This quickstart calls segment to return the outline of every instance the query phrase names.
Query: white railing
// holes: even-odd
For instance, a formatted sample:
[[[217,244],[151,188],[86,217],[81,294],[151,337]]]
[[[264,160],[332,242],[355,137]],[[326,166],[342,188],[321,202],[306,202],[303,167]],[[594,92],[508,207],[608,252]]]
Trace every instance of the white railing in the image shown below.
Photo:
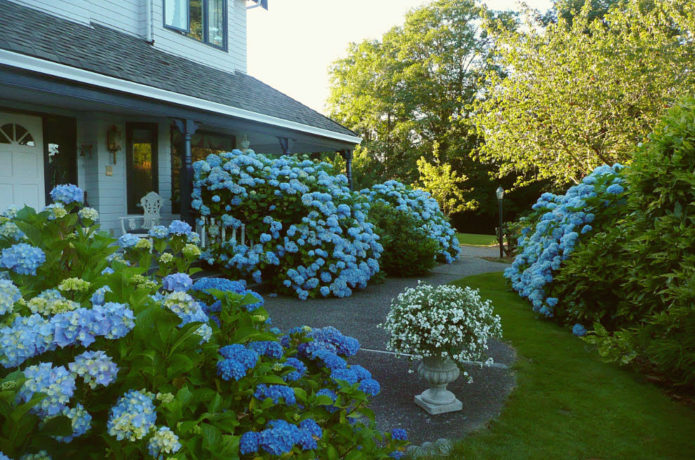
[[[232,247],[238,244],[244,245],[247,244],[247,238],[245,226],[244,224],[237,228],[228,229],[222,225],[220,221],[214,218],[203,217],[198,220],[198,232],[200,235],[202,248],[206,248],[211,246],[218,247],[225,243],[231,243]],[[248,241],[248,245],[251,246],[251,241]]]

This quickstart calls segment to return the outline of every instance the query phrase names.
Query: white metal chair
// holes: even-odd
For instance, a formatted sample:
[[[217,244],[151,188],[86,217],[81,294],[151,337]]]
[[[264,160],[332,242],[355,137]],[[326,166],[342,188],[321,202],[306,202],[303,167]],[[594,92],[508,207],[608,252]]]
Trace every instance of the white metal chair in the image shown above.
[[[139,204],[143,211],[143,215],[131,215],[120,218],[121,226],[123,233],[131,233],[143,237],[148,236],[148,231],[154,226],[159,225],[160,219],[160,210],[164,203],[164,199],[153,190],[141,198]]]

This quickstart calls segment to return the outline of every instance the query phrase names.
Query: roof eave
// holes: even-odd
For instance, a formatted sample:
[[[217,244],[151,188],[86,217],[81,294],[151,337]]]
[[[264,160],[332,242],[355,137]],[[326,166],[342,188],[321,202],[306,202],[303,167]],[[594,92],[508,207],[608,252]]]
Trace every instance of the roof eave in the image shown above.
[[[182,94],[85,70],[7,50],[0,49],[0,63],[7,66],[103,88],[117,91],[211,112],[287,129],[353,144],[361,144],[362,138],[307,125],[284,119],[242,109]]]

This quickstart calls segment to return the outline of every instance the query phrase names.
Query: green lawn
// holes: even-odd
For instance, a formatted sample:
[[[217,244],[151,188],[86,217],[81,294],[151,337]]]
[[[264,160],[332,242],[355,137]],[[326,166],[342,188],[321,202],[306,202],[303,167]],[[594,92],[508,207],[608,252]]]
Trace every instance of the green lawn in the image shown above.
[[[487,246],[499,244],[498,243],[497,237],[494,235],[472,234],[468,233],[457,233],[457,237],[460,244],[466,245],[479,246]]]
[[[480,288],[482,296],[491,298],[502,321],[504,338],[516,348],[519,357],[515,367],[517,387],[511,395],[500,417],[487,427],[457,443],[452,459],[636,459],[692,458],[695,454],[695,410],[672,401],[656,387],[648,383],[638,374],[601,362],[596,353],[568,330],[549,322],[536,319],[528,304],[507,288],[500,272],[469,277],[455,283]]]

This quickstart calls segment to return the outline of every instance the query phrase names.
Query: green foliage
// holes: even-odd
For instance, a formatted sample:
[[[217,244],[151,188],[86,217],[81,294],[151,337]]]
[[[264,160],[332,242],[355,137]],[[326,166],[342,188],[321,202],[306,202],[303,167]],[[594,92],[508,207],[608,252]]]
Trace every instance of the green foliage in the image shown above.
[[[433,163],[428,162],[423,156],[417,160],[417,167],[419,174],[419,183],[422,189],[430,194],[439,204],[441,211],[448,217],[452,214],[474,209],[478,204],[475,200],[468,201],[459,185],[466,182],[468,178],[464,175],[460,175],[455,171],[452,170],[452,164],[441,162],[437,151],[435,151]]]
[[[374,230],[380,237],[380,242],[384,248],[380,261],[380,267],[390,276],[412,276],[426,274],[436,263],[436,255],[440,250],[437,242],[427,236],[426,232],[419,226],[414,216],[410,213],[396,209],[389,204],[377,200],[372,205],[367,219],[375,226]]]
[[[588,325],[596,321],[595,334],[587,339],[596,344],[606,358],[626,363],[636,359],[656,368],[676,384],[694,386],[695,380],[695,239],[695,99],[689,96],[672,108],[643,145],[636,150],[634,162],[627,170],[628,201],[624,212],[608,220],[589,242],[580,246],[565,264],[552,290],[568,308],[567,316]]]
[[[385,458],[395,450],[402,450],[405,444],[375,430],[373,412],[367,407],[368,395],[357,385],[331,378],[331,372],[321,361],[299,353],[301,345],[311,341],[308,328],[291,332],[280,347],[280,332],[270,330],[268,315],[258,294],[240,289],[166,292],[169,279],[161,280],[174,272],[184,279],[198,253],[189,242],[197,240],[194,233],[176,234],[172,229],[167,236],[130,242],[124,237],[118,242],[126,247],[121,255],[115,240],[79,213],[77,204],[45,208],[41,213],[25,207],[13,217],[1,217],[0,250],[20,242],[41,249],[47,256],[34,275],[5,271],[20,292],[17,300],[11,285],[3,284],[0,335],[3,345],[0,354],[4,368],[0,368],[0,451],[13,458],[44,450],[55,458],[151,458],[149,446],[157,428],[170,427],[181,449],[174,452],[161,452],[161,458],[270,458],[269,452],[260,449],[257,454],[241,455],[239,445],[242,434],[250,431],[261,432],[270,420],[284,420],[295,425],[311,417],[322,428],[322,435],[310,437],[317,443],[316,448],[304,450],[296,444],[287,455],[299,458],[353,458],[355,449],[370,458]],[[96,341],[84,344],[79,339],[64,345],[57,341],[60,334],[68,336],[70,328],[32,331],[13,335],[10,330],[21,317],[29,317],[38,294],[57,288],[72,307],[65,307],[75,327],[98,326],[105,323],[87,315],[105,302],[129,310],[134,316],[122,335],[95,334]],[[144,426],[143,436],[120,440],[114,435],[124,428],[109,424],[114,406],[128,390],[137,390],[154,403],[155,426]],[[232,344],[246,345],[260,341],[272,341],[281,352],[262,355],[239,379],[225,378],[217,371],[221,347]],[[66,386],[42,393],[37,390],[26,403],[18,397],[26,390],[26,368],[45,362],[75,379],[74,393]],[[91,427],[67,443],[55,438],[73,434],[74,426],[66,416],[39,413],[34,409],[47,398],[55,397],[56,393],[67,395],[64,404],[71,408],[81,403],[91,416]],[[84,351],[103,351],[118,368],[111,381],[91,386],[71,366]],[[269,398],[261,399],[254,394],[258,384],[279,385],[291,389],[298,404],[275,403]],[[303,361],[307,369],[298,379],[286,378],[295,368],[285,364],[291,356]],[[18,365],[7,364],[14,350],[21,349],[38,350]],[[214,321],[198,316],[186,323],[183,318],[200,306]],[[57,317],[44,309],[31,317],[49,323]],[[335,392],[336,400],[316,394],[323,387]],[[98,288],[109,287],[100,300],[95,299]],[[42,350],[41,340],[59,344]],[[159,259],[159,269],[150,265]]]
[[[511,71],[507,75],[488,72],[487,93],[476,105],[474,121],[485,140],[479,151],[480,159],[498,164],[500,177],[515,171],[526,176],[519,182],[549,179],[559,186],[578,181],[600,164],[630,163],[634,144],[645,136],[667,107],[680,95],[690,90],[695,82],[690,69],[695,51],[693,36],[693,3],[685,0],[655,0],[652,8],[644,8],[641,0],[627,0],[625,4],[608,12],[602,21],[591,19],[591,4],[587,4],[569,26],[563,18],[545,28],[528,14],[526,27],[514,32],[502,26],[492,31],[498,41],[496,61]]]

